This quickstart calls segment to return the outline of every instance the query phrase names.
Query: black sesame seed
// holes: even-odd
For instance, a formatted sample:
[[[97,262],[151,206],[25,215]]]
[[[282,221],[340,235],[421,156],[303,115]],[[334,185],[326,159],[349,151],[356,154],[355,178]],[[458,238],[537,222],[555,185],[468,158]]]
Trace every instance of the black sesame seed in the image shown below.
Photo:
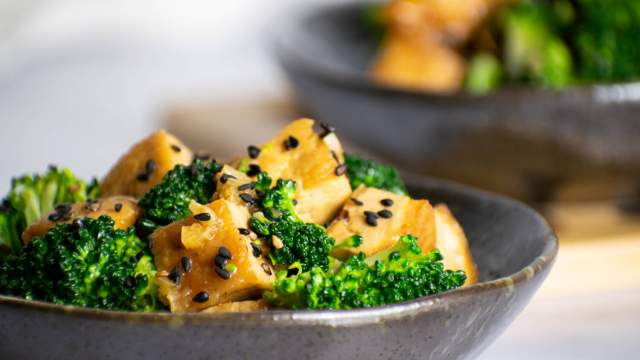
[[[116,203],[114,207],[114,209],[116,212],[120,212],[122,209],[123,205],[120,203]]]
[[[204,303],[208,301],[209,299],[209,295],[207,292],[203,291],[195,295],[195,296],[193,299],[194,302],[200,303]]]
[[[168,277],[169,280],[173,282],[176,286],[179,286],[181,282],[181,276],[180,272],[176,266],[169,274]]]
[[[141,182],[145,182],[149,180],[149,175],[146,174],[146,173],[142,173],[137,175],[136,179]]]
[[[249,182],[251,183],[247,183],[240,186],[238,188],[239,191],[244,191],[252,189],[254,189],[256,185],[256,182]]]
[[[233,258],[232,254],[229,250],[229,249],[223,246],[221,246],[218,251],[218,253],[219,255],[228,259],[232,259]]]
[[[325,123],[321,123],[318,125],[320,125],[322,132],[319,134],[322,139],[330,134],[335,132],[335,128],[332,126]]]
[[[256,244],[252,242],[250,244],[252,248],[252,252],[253,256],[257,258],[261,256],[262,254],[262,249]]]
[[[71,205],[67,204],[62,204],[57,206],[56,207],[53,213],[49,215],[48,219],[51,221],[55,221],[66,220],[70,217],[70,212],[72,208]]]
[[[231,277],[231,273],[228,271],[224,269],[219,267],[215,267],[215,270],[218,276],[223,279],[226,280],[227,280]]]
[[[251,146],[248,146],[248,152],[249,156],[251,159],[255,159],[258,158],[261,152],[260,148],[257,147],[253,145],[249,145]]]
[[[48,170],[52,172],[56,172],[58,171],[58,167],[57,166],[53,164],[49,164],[48,166]]]
[[[62,219],[62,215],[56,212],[54,212],[48,216],[48,220],[54,222],[58,221]]]
[[[249,168],[246,174],[251,177],[254,177],[258,175],[262,172],[262,170],[260,166],[256,164],[251,164],[250,163]]]
[[[192,262],[190,258],[186,256],[183,256],[181,259],[181,263],[182,267],[186,273],[189,273],[192,269]]]
[[[335,174],[336,176],[340,176],[344,175],[347,171],[348,167],[347,168],[347,164],[343,163],[343,164],[338,165],[335,170]]]
[[[359,206],[363,206],[364,204],[363,202],[356,198],[351,198],[351,200],[355,205]]]
[[[272,275],[272,271],[268,264],[262,262],[261,267],[266,274],[268,275]]]
[[[211,220],[211,215],[208,213],[201,213],[194,215],[194,218],[199,221],[207,221]]]
[[[214,259],[215,266],[218,268],[223,269],[224,269],[229,259],[226,258],[220,255],[217,255]]]
[[[367,224],[374,227],[378,225],[377,221],[378,217],[379,216],[375,213],[370,211],[366,211],[364,212],[365,216],[365,220]]]
[[[220,177],[220,181],[223,185],[224,184],[230,179],[236,179],[236,177],[234,175],[230,174],[222,174]]]
[[[250,235],[250,231],[248,229],[244,228],[238,228],[239,233],[242,235],[246,236]]]
[[[287,150],[291,150],[297,148],[299,145],[299,140],[293,136],[290,136],[285,140],[284,145],[285,149]]]
[[[182,149],[177,145],[173,144],[172,143],[171,147],[174,152],[179,153],[180,153]]]
[[[257,203],[257,201],[254,197],[249,194],[245,193],[242,193],[238,196],[246,203],[252,205]]]
[[[390,207],[393,206],[394,202],[392,199],[383,199],[382,201],[381,199],[381,204],[386,207]]]
[[[148,160],[145,165],[145,172],[150,176],[153,174],[157,167],[157,165],[155,161],[151,159],[152,160]]]
[[[393,215],[394,214],[390,211],[385,209],[380,211],[376,214],[382,218],[388,219],[392,217]]]
[[[364,215],[368,217],[370,217],[377,218],[378,216],[375,212],[371,211],[364,211]]]

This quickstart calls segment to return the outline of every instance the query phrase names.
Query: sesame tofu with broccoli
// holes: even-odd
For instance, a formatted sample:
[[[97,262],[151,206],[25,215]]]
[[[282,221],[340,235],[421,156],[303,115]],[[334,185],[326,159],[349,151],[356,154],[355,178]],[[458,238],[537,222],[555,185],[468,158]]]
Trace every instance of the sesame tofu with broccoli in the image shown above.
[[[344,310],[393,304],[459,288],[477,282],[478,274],[463,230],[446,205],[412,198],[396,168],[352,154],[345,154],[334,128],[304,118],[289,124],[275,137],[261,146],[248,146],[246,156],[230,164],[219,163],[209,157],[195,156],[178,138],[164,131],[156,132],[133,147],[112,168],[101,183],[83,181],[66,169],[52,167],[44,174],[16,178],[0,209],[0,294],[60,304],[121,311],[167,311],[177,313],[214,313],[267,311],[271,309],[325,309]]]

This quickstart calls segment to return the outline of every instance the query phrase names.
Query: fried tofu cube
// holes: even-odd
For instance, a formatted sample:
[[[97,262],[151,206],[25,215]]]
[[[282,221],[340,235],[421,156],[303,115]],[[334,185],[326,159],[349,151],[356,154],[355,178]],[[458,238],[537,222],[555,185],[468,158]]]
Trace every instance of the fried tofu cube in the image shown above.
[[[421,249],[426,252],[433,250],[435,245],[435,221],[433,208],[427,200],[416,200],[383,190],[361,186],[353,192],[351,199],[344,207],[338,216],[328,227],[328,234],[334,238],[338,245],[354,235],[360,235],[363,239],[361,246],[354,248],[337,248],[332,255],[340,259],[362,252],[369,256],[373,255],[393,246],[404,235],[413,235],[417,237]],[[375,222],[366,219],[368,211],[375,215]]]
[[[248,205],[246,201],[241,199],[241,194],[246,194],[256,199],[256,194],[254,188],[255,184],[253,179],[252,179],[244,173],[228,165],[225,165],[217,178],[217,190],[214,196],[214,200],[221,199],[227,200],[238,205]]]
[[[309,119],[302,119],[293,122],[283,129],[279,135],[261,147],[261,151],[256,160],[244,159],[250,163],[258,165],[262,171],[266,171],[273,180],[281,179],[294,180],[297,184],[296,198],[297,202],[296,210],[299,216],[306,222],[324,225],[336,215],[351,194],[351,189],[344,164],[343,149],[336,135],[331,132],[319,133],[314,130],[314,121]]]
[[[454,50],[434,42],[411,38],[401,35],[392,35],[383,43],[371,69],[371,77],[374,82],[391,87],[411,89],[430,92],[445,93],[454,93],[462,87],[465,71],[465,63],[461,55]]]
[[[442,203],[434,207],[436,227],[436,248],[439,249],[444,258],[443,263],[446,269],[453,270],[463,270],[467,276],[466,286],[478,282],[478,271],[473,259],[465,233],[447,206]]]
[[[219,198],[206,206],[192,203],[191,210],[194,216],[171,224],[156,230],[150,237],[151,247],[158,272],[161,299],[169,305],[172,313],[197,312],[224,303],[254,299],[261,295],[263,291],[271,289],[275,280],[274,270],[250,235],[244,234],[242,230],[247,228],[250,215],[247,207]],[[209,215],[202,216],[203,212]]]
[[[186,165],[191,163],[194,154],[180,140],[163,130],[159,130],[135,145],[124,155],[118,161],[100,183],[100,191],[103,196],[124,195],[140,198],[150,189],[161,181],[165,174],[179,164]]]
[[[63,213],[58,210],[56,210],[29,226],[22,234],[22,240],[25,245],[29,243],[33,237],[46,234],[50,229],[59,224],[65,223],[69,223],[77,219],[88,217],[96,219],[105,214],[114,220],[116,229],[126,229],[134,225],[142,214],[142,210],[138,207],[137,202],[134,198],[123,196],[112,196],[114,197],[102,198],[94,202],[81,203],[70,205]]]

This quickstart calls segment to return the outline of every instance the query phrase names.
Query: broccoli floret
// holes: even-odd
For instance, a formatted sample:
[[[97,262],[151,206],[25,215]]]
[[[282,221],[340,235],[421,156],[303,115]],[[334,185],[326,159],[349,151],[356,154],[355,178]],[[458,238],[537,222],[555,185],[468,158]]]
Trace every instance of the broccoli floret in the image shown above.
[[[167,225],[173,222],[190,216],[189,204],[192,199],[203,204],[208,203],[215,192],[216,188],[215,174],[222,170],[222,164],[195,159],[191,165],[178,165],[163,177],[162,181],[147,192],[139,201],[139,206],[146,212],[137,225],[141,235],[145,236],[149,234],[159,226]]]
[[[288,271],[279,271],[273,291],[264,292],[264,298],[275,306],[296,309],[347,309],[371,307],[402,302],[455,289],[463,285],[466,280],[465,272],[445,270],[441,262],[442,257],[437,250],[425,255],[421,253],[416,237],[408,235],[402,237],[392,249],[369,259],[362,253],[351,257],[334,271],[327,271],[317,267],[313,267],[310,271],[287,277]]]
[[[127,230],[116,230],[112,219],[106,215],[97,219],[85,218],[69,224],[57,225],[42,236],[34,237],[21,254],[10,254],[0,266],[0,293],[35,300],[86,307],[118,310],[151,311],[158,307],[155,278],[155,268],[146,244],[137,237],[133,227]]]
[[[479,95],[489,93],[495,90],[501,86],[502,78],[502,66],[498,59],[494,55],[486,53],[479,53],[471,59],[467,68],[464,87],[467,92],[475,95]]]
[[[258,178],[256,190],[260,198],[259,202],[262,211],[254,214],[250,221],[251,227],[261,236],[272,239],[273,249],[269,256],[274,265],[287,266],[294,263],[298,263],[305,272],[314,266],[323,269],[329,269],[329,254],[336,241],[327,234],[325,228],[319,225],[303,222],[295,212],[295,202],[296,182],[289,180],[278,180],[273,188],[269,188],[272,181],[266,173],[261,173]]]
[[[617,1],[603,0],[575,0],[577,17],[573,32],[569,34],[572,40],[577,62],[579,67],[579,76],[588,81],[622,81],[640,78],[640,49],[637,45],[640,34],[640,0]]]
[[[573,63],[570,50],[558,34],[559,28],[563,22],[564,10],[558,10],[548,2],[525,1],[525,0],[509,9],[503,17],[502,24],[504,34],[504,58],[505,70],[511,80],[539,85],[549,88],[560,88],[565,87],[571,83],[573,78]]]
[[[50,212],[58,205],[66,203],[74,203],[83,202],[91,198],[97,197],[98,189],[95,179],[89,184],[77,178],[68,168],[60,169],[52,165],[47,172],[41,175],[27,175],[12,179],[10,191],[0,207],[0,251],[9,249],[15,252],[21,251],[22,247],[21,235],[27,227]]]
[[[391,166],[371,160],[365,159],[359,156],[351,154],[345,154],[345,161],[348,167],[348,175],[351,185],[354,190],[361,185],[369,187],[377,188],[403,195],[407,195],[408,193],[405,185],[399,174],[398,170]]]

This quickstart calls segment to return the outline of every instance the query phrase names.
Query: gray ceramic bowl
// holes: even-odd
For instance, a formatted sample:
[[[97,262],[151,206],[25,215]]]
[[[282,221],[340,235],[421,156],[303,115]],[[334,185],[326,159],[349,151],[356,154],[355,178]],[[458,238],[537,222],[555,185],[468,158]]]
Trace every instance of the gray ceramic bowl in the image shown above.
[[[251,359],[361,359],[365,360],[386,359],[472,359],[497,338],[524,308],[550,271],[557,252],[557,240],[546,222],[536,213],[520,203],[451,183],[431,179],[408,177],[411,194],[448,204],[467,232],[473,253],[480,270],[482,283],[462,289],[393,306],[351,311],[275,311],[262,313],[205,315],[142,314],[101,311],[53,305],[0,296],[0,358],[5,359]]]
[[[358,3],[323,8],[300,17],[277,31],[274,40],[277,57],[291,81],[298,99],[313,117],[334,124],[342,134],[356,144],[409,170],[452,179],[534,202],[555,199],[607,199],[634,189],[640,176],[640,83],[575,88],[557,92],[531,89],[505,89],[491,95],[477,97],[463,94],[446,96],[407,91],[377,86],[368,81],[366,71],[376,52],[376,45],[361,24],[361,14],[366,4]]]

